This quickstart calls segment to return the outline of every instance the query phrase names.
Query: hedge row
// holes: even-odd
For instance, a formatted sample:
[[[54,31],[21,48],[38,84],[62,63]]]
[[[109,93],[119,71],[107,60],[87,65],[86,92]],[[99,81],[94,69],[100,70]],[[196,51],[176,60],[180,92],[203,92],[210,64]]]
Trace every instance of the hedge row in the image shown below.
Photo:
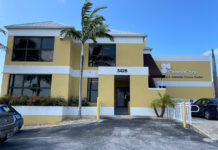
[[[59,97],[54,97],[36,96],[30,96],[32,97],[26,96],[2,96],[4,97],[0,97],[0,104],[8,104],[18,106],[18,105],[39,106],[78,106],[78,98],[76,97],[70,97],[68,100],[68,102],[66,99]],[[87,99],[83,99],[82,102],[82,106],[87,106],[90,104],[85,100]]]

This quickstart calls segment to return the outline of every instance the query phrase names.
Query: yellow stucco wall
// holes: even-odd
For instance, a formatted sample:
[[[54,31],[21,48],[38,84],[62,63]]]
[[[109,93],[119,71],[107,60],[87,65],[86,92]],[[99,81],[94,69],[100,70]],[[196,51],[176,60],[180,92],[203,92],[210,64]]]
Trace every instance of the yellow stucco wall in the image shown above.
[[[62,116],[23,116],[24,121],[24,125],[31,125],[44,124],[57,123],[62,121],[64,117]]]
[[[79,95],[79,77],[70,77],[69,90],[69,95],[71,96],[78,97]],[[82,96],[83,98],[87,98],[87,82],[88,78],[83,78],[82,87],[82,92],[83,90]]]
[[[5,74],[5,72],[3,75],[1,89],[1,96],[7,95],[8,88],[9,80],[9,74]]]
[[[116,44],[116,66],[135,66],[142,67],[144,66],[143,57],[143,44],[122,44],[118,43],[120,44]]]
[[[148,76],[138,75],[131,75],[130,78],[130,107],[150,107],[151,102],[155,99],[159,98],[158,93],[159,91],[162,94],[166,93],[165,92],[165,90],[149,90],[148,87]]]
[[[41,62],[19,61],[11,61],[12,59],[13,45],[14,41],[14,37],[12,36],[8,36],[8,44],[7,42],[8,49],[6,53],[5,61],[5,65],[40,65],[63,66],[68,66],[70,65],[71,47],[71,40],[69,39],[64,40],[60,40],[60,38],[59,37],[55,37],[54,49],[53,60],[52,62]]]
[[[211,87],[167,87],[166,90],[166,92],[170,95],[175,98],[190,99],[196,99],[194,100],[201,98],[209,98],[213,97],[213,88]]]
[[[74,116],[70,115],[72,116],[67,115],[63,116],[39,116],[33,115],[35,116],[23,116],[24,121],[24,125],[33,125],[48,124],[57,123],[63,121],[63,119],[70,118],[75,118],[78,116]],[[96,116],[83,116],[83,118],[91,118],[95,119]]]
[[[69,95],[69,85],[70,75],[64,74],[53,74],[52,76],[51,91],[51,96],[54,97],[62,97],[66,99],[68,99]]]
[[[101,106],[108,107],[113,107],[114,105],[114,76],[112,75],[100,75],[99,78],[98,87],[99,91],[98,89],[98,94],[100,98]]]

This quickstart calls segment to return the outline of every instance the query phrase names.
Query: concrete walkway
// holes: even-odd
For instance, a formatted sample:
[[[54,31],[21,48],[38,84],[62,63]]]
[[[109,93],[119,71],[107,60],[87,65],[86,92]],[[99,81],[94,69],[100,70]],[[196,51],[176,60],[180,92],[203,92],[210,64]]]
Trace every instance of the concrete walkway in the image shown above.
[[[203,134],[209,137],[213,140],[217,140],[218,142],[218,120],[208,120],[203,118],[193,117],[192,120],[192,126],[202,134]]]

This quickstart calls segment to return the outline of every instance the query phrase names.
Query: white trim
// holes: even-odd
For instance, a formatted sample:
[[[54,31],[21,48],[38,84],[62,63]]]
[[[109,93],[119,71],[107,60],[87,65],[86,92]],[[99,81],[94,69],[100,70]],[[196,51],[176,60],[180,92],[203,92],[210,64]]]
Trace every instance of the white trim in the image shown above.
[[[20,113],[22,114],[20,115],[27,116],[39,116],[37,115],[42,116],[62,116],[63,114],[63,106],[12,106]]]
[[[98,77],[98,70],[84,70],[83,73],[83,77]],[[73,77],[79,77],[80,75],[80,70],[76,70],[70,69],[70,75]]]
[[[148,90],[166,90],[166,88],[148,88]]]
[[[56,116],[77,115],[78,111],[78,107],[64,106],[13,106],[16,110],[24,116]],[[89,116],[96,116],[97,111],[97,107],[95,106],[89,106],[85,107],[82,107],[82,115]],[[114,107],[101,107],[100,110],[101,115],[105,115],[107,116],[114,115]]]
[[[61,29],[39,29],[35,28],[37,29],[9,29],[8,32],[8,36],[60,36],[60,33]],[[130,43],[143,44],[144,40],[143,42],[144,37],[142,36],[116,36],[115,34],[114,39],[114,41],[109,40],[111,39],[105,38],[98,38],[96,39],[98,43],[112,43],[116,44],[117,43]],[[89,40],[85,43],[93,43],[93,41],[91,40]],[[79,41],[73,41],[76,43],[82,43]]]
[[[159,85],[162,85],[162,82],[163,82],[163,86],[176,87],[212,87],[212,81],[161,81],[157,81],[158,86]]]
[[[99,67],[99,69],[98,74],[101,75],[148,75],[148,67]],[[127,71],[125,72],[118,72],[118,69],[125,70]]]
[[[60,33],[61,29],[9,29],[8,32],[8,36],[60,36]]]
[[[38,74],[36,73],[41,74],[70,74],[70,66],[36,66],[20,65],[5,65],[4,68],[3,72],[6,73],[12,73],[16,74],[14,73],[20,74],[18,73],[23,74],[21,73],[26,74],[34,74],[32,73]]]
[[[156,115],[153,108],[147,107],[130,107],[130,115],[133,116],[156,116]],[[160,111],[159,107],[158,109],[157,107],[158,113]],[[165,115],[163,116],[166,116],[166,112]]]
[[[106,115],[104,116],[110,116],[114,115],[114,107],[100,107],[100,115],[104,115],[102,116]]]
[[[153,56],[154,60],[157,61],[210,61],[210,57],[208,56]]]
[[[130,43],[143,44],[143,37],[129,37],[125,36],[127,37],[123,36],[117,37],[115,35],[114,40],[114,41],[109,40],[111,39],[105,38],[99,38],[95,39],[97,40],[97,43],[114,43],[112,44],[121,43]],[[88,40],[87,43],[93,43],[93,42],[92,40]]]

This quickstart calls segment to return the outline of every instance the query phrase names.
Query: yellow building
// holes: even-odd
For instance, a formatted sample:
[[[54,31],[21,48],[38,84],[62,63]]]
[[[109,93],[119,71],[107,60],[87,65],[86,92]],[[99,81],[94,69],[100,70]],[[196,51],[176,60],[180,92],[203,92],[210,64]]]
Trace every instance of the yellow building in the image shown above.
[[[174,57],[152,57],[150,53],[151,49],[146,46],[146,40],[147,36],[143,34],[121,31],[112,30],[110,34],[115,37],[113,42],[108,39],[102,38],[97,39],[98,44],[94,44],[88,41],[85,46],[84,61],[83,88],[83,97],[92,105],[96,105],[96,99],[99,95],[101,102],[101,115],[140,115],[151,116],[155,114],[150,106],[151,101],[158,98],[158,93],[167,93],[176,98],[191,99],[195,99],[203,97],[212,97],[213,95],[209,57],[201,56],[192,57],[188,56],[182,57],[178,56]],[[41,22],[6,26],[8,33],[8,50],[6,54],[1,95],[28,95],[30,96],[39,95],[68,98],[72,96],[78,97],[79,77],[80,50],[81,44],[77,41],[73,41],[60,37],[60,31],[65,28],[70,28],[70,26],[54,22]]]

